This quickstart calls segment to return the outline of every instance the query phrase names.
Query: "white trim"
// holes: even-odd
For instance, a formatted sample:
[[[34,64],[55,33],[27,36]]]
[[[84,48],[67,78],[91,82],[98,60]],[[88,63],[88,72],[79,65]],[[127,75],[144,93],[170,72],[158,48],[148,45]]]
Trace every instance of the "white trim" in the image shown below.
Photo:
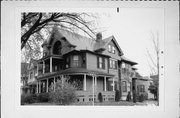
[[[49,79],[47,79],[46,88],[46,92],[48,92],[48,87],[49,81],[48,83]]]
[[[86,74],[84,74],[84,84],[83,82],[84,88],[83,88],[85,92],[86,90]]]
[[[104,78],[104,91],[107,91],[106,80],[106,75]]]

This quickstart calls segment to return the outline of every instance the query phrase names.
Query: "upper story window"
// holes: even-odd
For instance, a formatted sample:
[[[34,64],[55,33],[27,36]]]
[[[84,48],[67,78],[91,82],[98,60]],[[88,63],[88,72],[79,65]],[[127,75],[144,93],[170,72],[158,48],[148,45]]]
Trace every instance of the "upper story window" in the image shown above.
[[[117,61],[113,59],[108,60],[111,62],[109,62],[110,66],[108,66],[112,69],[117,69]]]
[[[112,46],[112,53],[116,54],[115,53],[115,48],[116,47]]]
[[[126,81],[123,81],[122,84],[122,90],[123,92],[127,92],[127,85]]]
[[[105,69],[105,59],[102,57],[97,57],[97,63],[98,61],[97,66],[97,67],[101,69]]]
[[[110,53],[114,53],[115,55],[115,47],[111,45],[108,45],[108,50]]]
[[[79,65],[79,56],[78,55],[74,55],[73,58],[73,67],[78,67]]]
[[[61,43],[62,42],[58,41],[54,44],[53,49],[53,54],[60,55],[61,55],[61,47],[62,49]]]
[[[111,45],[108,45],[108,51],[111,52]]]

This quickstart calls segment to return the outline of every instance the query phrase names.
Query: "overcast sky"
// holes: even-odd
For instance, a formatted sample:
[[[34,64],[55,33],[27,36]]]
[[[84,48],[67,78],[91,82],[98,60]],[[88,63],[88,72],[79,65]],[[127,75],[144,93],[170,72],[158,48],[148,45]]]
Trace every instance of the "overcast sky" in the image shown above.
[[[162,39],[163,33],[163,26],[164,22],[163,17],[163,9],[159,8],[120,8],[118,13],[113,9],[106,10],[106,12],[102,13],[99,17],[99,26],[104,28],[102,29],[103,38],[105,38],[109,36],[114,35],[119,44],[119,45],[124,53],[124,57],[125,56],[130,59],[137,62],[138,64],[136,67],[138,68],[138,72],[142,75],[146,76],[150,75],[150,69],[148,64],[148,60],[151,65],[151,61],[148,59],[147,55],[147,48],[155,60],[155,55],[154,46],[151,38],[152,38],[151,32],[153,32],[156,38],[156,35],[158,31],[160,41],[164,39]]]

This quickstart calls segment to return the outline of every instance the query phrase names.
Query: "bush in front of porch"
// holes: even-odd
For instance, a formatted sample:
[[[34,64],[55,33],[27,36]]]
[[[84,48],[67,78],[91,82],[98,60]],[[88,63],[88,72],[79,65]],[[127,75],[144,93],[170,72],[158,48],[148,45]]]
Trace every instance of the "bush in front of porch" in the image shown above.
[[[58,80],[55,85],[55,91],[52,85],[50,88],[50,90],[49,97],[51,102],[61,105],[67,105],[72,103],[76,101],[77,99],[76,92],[75,94],[76,88],[73,86],[75,85],[66,81],[60,80]]]
[[[49,102],[49,93],[44,93],[34,94],[28,93],[26,94],[22,94],[21,97],[21,105],[30,104],[34,103],[38,103]]]

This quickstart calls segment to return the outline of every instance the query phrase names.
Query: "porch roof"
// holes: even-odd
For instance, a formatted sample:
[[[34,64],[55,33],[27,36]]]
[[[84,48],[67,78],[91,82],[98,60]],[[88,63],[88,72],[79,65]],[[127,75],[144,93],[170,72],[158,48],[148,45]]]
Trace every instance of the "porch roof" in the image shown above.
[[[83,68],[70,68],[57,72],[50,73],[44,74],[43,75],[38,77],[38,79],[48,78],[51,77],[59,75],[70,75],[85,74],[98,76],[102,76],[113,77],[114,75],[107,73],[99,71],[91,70]]]

